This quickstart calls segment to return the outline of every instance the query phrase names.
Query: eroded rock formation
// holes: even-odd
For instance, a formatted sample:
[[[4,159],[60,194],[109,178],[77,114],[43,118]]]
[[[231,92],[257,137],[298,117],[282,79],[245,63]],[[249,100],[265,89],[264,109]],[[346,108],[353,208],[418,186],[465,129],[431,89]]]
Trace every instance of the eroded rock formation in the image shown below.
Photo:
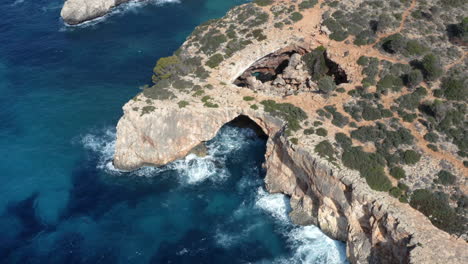
[[[122,3],[130,1],[131,0],[66,0],[63,7],[61,11],[61,17],[67,24],[74,25],[97,18],[102,16],[108,13],[110,9]]]
[[[353,100],[347,92],[356,92],[355,87],[363,85],[363,68],[356,63],[363,56],[403,65],[409,62],[384,55],[370,46],[361,46],[333,40],[321,30],[323,0],[318,5],[303,12],[304,19],[283,28],[275,26],[291,16],[288,10],[292,1],[277,1],[273,7],[257,7],[252,4],[234,8],[223,19],[212,21],[197,28],[175,55],[161,60],[155,68],[155,85],[146,89],[124,106],[124,115],[118,123],[114,165],[119,169],[132,170],[147,165],[159,166],[183,157],[198,145],[214,137],[220,128],[240,115],[247,116],[259,125],[268,137],[265,167],[267,171],[265,182],[269,192],[280,192],[290,196],[292,211],[290,215],[293,222],[302,225],[315,224],[331,237],[346,242],[349,260],[354,263],[468,263],[468,247],[466,242],[435,227],[427,217],[407,204],[391,196],[389,192],[373,190],[359,172],[345,167],[340,159],[321,156],[314,148],[326,139],[330,145],[338,146],[335,134],[340,133],[349,135],[354,129],[338,122],[354,118],[342,110],[344,104]],[[346,81],[339,84],[343,92],[327,97],[311,92],[315,89],[300,57],[308,51],[325,47],[326,55],[331,75],[345,73]],[[461,163],[450,155],[426,151],[422,151],[420,167],[404,168],[415,178],[426,177],[419,172],[424,164],[440,169],[433,161],[444,159],[453,164]],[[403,124],[415,136],[414,147],[424,150],[426,144],[421,143],[421,133],[413,133],[411,125]],[[395,102],[395,93],[388,96],[380,95],[382,107],[388,107]],[[309,132],[315,122],[328,129],[328,133],[320,135]],[[326,107],[336,115],[327,119],[316,113]],[[361,144],[368,154],[375,152],[375,145]],[[241,35],[229,32],[229,28],[252,33]],[[366,120],[356,121],[359,126],[374,124]],[[398,180],[387,178],[391,187],[397,186]],[[331,156],[343,153],[333,148]],[[391,111],[387,116],[380,119],[394,119]],[[378,63],[373,69],[379,71]],[[275,91],[290,87],[279,93]],[[349,139],[353,145],[358,141]],[[276,10],[284,10],[275,15]]]

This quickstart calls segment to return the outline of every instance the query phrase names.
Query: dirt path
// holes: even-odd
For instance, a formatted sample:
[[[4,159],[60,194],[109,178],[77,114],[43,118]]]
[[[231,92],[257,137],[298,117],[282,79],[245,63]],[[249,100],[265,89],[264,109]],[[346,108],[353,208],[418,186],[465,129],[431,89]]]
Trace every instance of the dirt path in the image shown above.
[[[395,30],[391,32],[383,34],[380,34],[377,38],[375,42],[367,46],[373,46],[378,43],[383,39],[394,34],[400,33],[403,29],[405,25],[407,18],[410,14],[410,13],[415,7],[417,3],[417,0],[412,0],[412,1],[409,7],[404,11],[402,15],[402,19],[398,28]]]
[[[449,64],[444,67],[445,71],[447,71],[451,69],[453,67],[463,62],[466,57],[466,56],[468,52],[463,52],[463,54],[460,58],[453,62]]]

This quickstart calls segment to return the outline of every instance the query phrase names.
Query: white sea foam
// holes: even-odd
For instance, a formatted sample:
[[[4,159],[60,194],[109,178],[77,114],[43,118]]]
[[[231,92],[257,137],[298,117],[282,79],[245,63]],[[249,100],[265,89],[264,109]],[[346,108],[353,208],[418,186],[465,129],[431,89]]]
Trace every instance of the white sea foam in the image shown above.
[[[15,6],[21,4],[26,0],[16,0],[10,5]]]
[[[102,169],[108,172],[115,173],[119,173],[120,171],[114,167],[112,162],[114,154],[116,133],[115,129],[105,129],[104,133],[94,134],[88,134],[81,138],[81,142],[84,147],[92,151],[98,155],[98,159],[97,168]]]
[[[180,3],[180,0],[133,0],[122,4],[116,7],[111,9],[106,15],[81,23],[77,25],[69,25],[64,23],[64,27],[60,31],[72,30],[75,28],[79,28],[92,27],[104,21],[110,17],[115,15],[128,13],[129,12],[138,12],[139,9],[147,5],[154,5],[158,6],[171,3]],[[19,1],[25,1],[23,0],[16,0]]]
[[[288,213],[290,210],[289,202],[286,196],[282,194],[270,194],[265,191],[263,187],[259,187],[257,191],[257,197],[255,202],[255,206],[263,210],[268,213],[277,220],[284,224],[289,223]]]
[[[156,176],[160,173],[169,170],[176,170],[181,183],[190,185],[202,183],[207,180],[215,182],[221,182],[230,176],[226,166],[227,155],[249,144],[248,139],[255,135],[254,132],[248,129],[242,129],[231,127],[225,127],[207,146],[208,151],[207,155],[203,157],[199,157],[194,154],[190,154],[184,158],[171,163],[163,167],[144,167],[131,173],[134,175],[148,177]],[[116,140],[116,133],[115,129],[106,129],[105,131],[97,133],[91,133],[86,135],[81,138],[81,143],[86,149],[90,150],[98,155],[97,168],[103,170],[111,174],[119,174],[124,172],[115,168],[112,161],[113,159]]]
[[[194,154],[191,154],[186,157],[171,164],[169,166],[178,171],[178,175],[183,183],[192,184],[200,183],[208,179],[214,180],[215,181],[224,179],[229,176],[223,165],[225,164],[216,165],[217,161],[214,157],[210,155],[203,157],[199,157]]]
[[[293,225],[289,220],[288,213],[290,210],[289,201],[284,194],[269,194],[260,187],[257,192],[255,206],[263,210],[272,216],[278,223],[287,228],[283,228],[284,235],[288,238],[287,242],[293,252],[292,256],[281,257],[274,260],[263,261],[259,263],[304,264],[340,264],[347,263],[345,249],[343,244],[328,237],[318,228],[314,226],[304,226],[298,227]]]

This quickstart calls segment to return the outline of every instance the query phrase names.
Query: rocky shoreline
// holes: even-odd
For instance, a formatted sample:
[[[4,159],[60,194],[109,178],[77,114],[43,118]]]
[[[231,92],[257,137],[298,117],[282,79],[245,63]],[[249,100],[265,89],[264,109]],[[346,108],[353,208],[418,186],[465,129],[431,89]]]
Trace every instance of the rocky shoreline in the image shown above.
[[[322,62],[330,68],[326,74],[345,81],[336,85],[347,93],[363,83],[362,67],[356,62],[364,55],[402,64],[409,62],[383,53],[371,46],[362,47],[351,43],[332,40],[328,29],[322,25],[322,18],[328,7],[322,6],[323,2],[298,6],[301,12],[287,12],[296,1],[257,1],[266,5],[249,4],[234,8],[222,20],[210,21],[196,28],[194,32],[174,55],[160,60],[154,70],[154,86],[147,88],[124,106],[124,114],[117,126],[117,138],[114,164],[118,169],[133,170],[147,165],[159,166],[184,157],[200,144],[213,138],[222,126],[240,116],[247,116],[260,127],[268,137],[265,167],[267,172],[265,181],[267,189],[273,193],[283,193],[291,197],[291,218],[294,223],[304,225],[315,224],[331,237],[347,243],[347,253],[350,263],[468,263],[468,245],[464,239],[450,234],[434,226],[428,217],[408,204],[404,195],[392,196],[387,189],[401,183],[392,179],[385,183],[385,190],[377,190],[370,180],[344,165],[337,157],[347,150],[339,149],[340,143],[332,136],[336,134],[350,134],[350,129],[335,121],[338,111],[342,119],[350,118],[341,108],[352,99],[345,93],[324,96],[320,83],[308,76],[301,58],[306,54],[322,54]],[[439,153],[423,152],[414,168],[404,167],[416,176],[427,167],[435,166]],[[466,170],[456,166],[457,160],[446,153],[447,164],[453,161],[453,167],[463,189]],[[334,115],[332,121],[318,114],[325,106],[334,105],[328,111]],[[413,132],[413,126],[398,123],[400,130]],[[425,148],[418,145],[417,132],[412,145],[419,151]],[[361,147],[370,153],[376,147],[363,143]],[[376,122],[361,121],[359,125],[372,125]],[[411,6],[401,8],[402,13],[408,13]],[[318,123],[321,128],[303,128]],[[327,147],[321,153],[316,146]],[[353,138],[350,144],[361,144]],[[404,153],[413,153],[407,146]],[[238,24],[241,17],[246,25]],[[240,37],[236,32],[245,32]]]

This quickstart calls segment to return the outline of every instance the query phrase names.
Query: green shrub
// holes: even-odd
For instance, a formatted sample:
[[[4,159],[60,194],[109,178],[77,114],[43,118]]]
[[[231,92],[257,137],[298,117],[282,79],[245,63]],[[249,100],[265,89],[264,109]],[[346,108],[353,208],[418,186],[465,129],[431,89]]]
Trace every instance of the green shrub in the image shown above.
[[[452,174],[449,172],[445,170],[441,170],[437,175],[438,177],[436,181],[434,182],[444,185],[453,185],[456,181],[456,177]]]
[[[286,121],[289,129],[296,131],[301,129],[300,122],[307,119],[307,114],[300,108],[293,105],[289,103],[277,103],[272,100],[265,100],[260,103],[264,106],[265,111],[270,113],[274,116],[279,117]]]
[[[323,141],[322,141],[315,146],[315,152],[321,157],[326,158],[330,161],[334,160],[334,150],[332,145],[329,141],[325,140]]]
[[[408,150],[403,153],[403,159],[406,165],[407,164],[415,164],[420,161],[421,156],[422,155],[412,150]]]
[[[407,192],[409,189],[409,187],[405,184],[401,182],[399,182],[397,186],[399,187],[397,188],[400,188],[403,192]]]
[[[396,187],[394,187],[389,190],[390,195],[396,198],[398,198],[402,195],[402,191],[398,188]]]
[[[407,79],[407,85],[410,87],[415,87],[420,84],[423,80],[424,77],[423,76],[422,72],[419,70],[413,70],[408,74]]]
[[[427,91],[422,87],[418,87],[413,93],[400,96],[396,101],[399,105],[402,108],[410,110],[414,110],[418,108],[420,104],[421,99],[427,94]]]
[[[156,108],[153,106],[144,106],[142,109],[142,111],[140,116],[142,116],[149,113],[153,112]]]
[[[375,167],[369,167],[365,170],[362,171],[361,174],[366,180],[366,181],[371,188],[371,189],[384,192],[389,191],[392,186],[391,182],[385,174],[383,166],[377,166]]]
[[[438,136],[436,133],[432,132],[428,132],[428,133],[424,135],[424,139],[428,141],[433,143],[437,142],[439,137]]]
[[[401,78],[388,74],[389,75],[385,75],[382,79],[381,78],[377,84],[377,91],[381,92],[385,92],[389,90],[396,91],[400,91],[403,86],[403,81]]]
[[[405,171],[402,168],[398,167],[394,167],[390,169],[390,175],[394,177],[396,179],[401,179],[406,177]]]
[[[431,191],[424,189],[419,189],[414,191],[411,197],[410,205],[414,208],[418,210],[428,217],[432,223],[437,227],[441,229],[450,233],[459,233],[465,230],[466,219],[463,218],[457,215],[453,209],[449,205],[447,196],[441,193],[432,193]]]
[[[255,104],[251,105],[250,108],[254,110],[258,110],[258,106]]]
[[[205,103],[212,99],[211,96],[207,95],[205,96],[200,100]]]
[[[299,21],[304,18],[303,17],[303,15],[302,14],[298,12],[295,12],[291,14],[290,19],[295,22]]]
[[[267,36],[263,34],[263,30],[261,29],[256,29],[252,31],[252,36],[258,41],[262,41],[267,39]]]
[[[144,96],[151,99],[160,100],[165,100],[170,99],[175,97],[174,93],[169,90],[166,88],[158,88],[156,84],[155,86],[145,89],[143,91]]]
[[[213,29],[209,31],[199,40],[200,46],[200,50],[204,53],[208,55],[210,55],[216,52],[220,47],[223,43],[227,42],[228,38],[217,29]]]
[[[364,45],[372,44],[375,40],[375,34],[370,30],[363,30],[357,35],[354,41],[354,44],[359,46]]]
[[[302,59],[305,63],[308,70],[314,80],[318,80],[323,76],[329,71],[329,69],[326,64],[325,54],[326,50],[322,45],[311,52],[307,53],[303,55]]]
[[[337,92],[341,93],[345,93],[346,91],[344,88],[340,87],[341,88],[337,88],[336,91]]]
[[[219,106],[220,105],[207,101],[209,102],[205,102],[204,105],[205,107],[212,108],[218,108]]]
[[[224,59],[223,55],[222,55],[218,53],[210,57],[206,63],[207,66],[211,68],[216,68]]]
[[[165,57],[161,58],[157,61],[156,65],[153,70],[154,75],[153,80],[155,83],[160,80],[170,78],[174,71],[175,71],[176,67],[180,62],[178,57],[176,56],[168,56],[170,57]]]
[[[351,138],[349,138],[346,134],[342,133],[336,133],[335,135],[335,139],[338,144],[344,149],[350,148],[352,146],[352,142]]]
[[[310,8],[312,8],[319,2],[316,0],[303,0],[302,3],[299,4],[299,9],[302,10]]]
[[[404,51],[406,47],[407,41],[400,33],[389,36],[382,40],[382,46],[383,50],[387,52],[392,54],[396,53],[400,53]]]
[[[438,151],[438,147],[436,145],[432,144],[427,144],[427,147],[433,151],[437,152]]]
[[[275,29],[276,28],[282,29],[284,27],[284,23],[280,22],[276,22],[274,25]]]
[[[420,55],[425,54],[423,53],[427,52],[428,48],[423,45],[421,45],[418,41],[414,40],[409,40],[406,44],[405,52],[404,53],[411,56]]]
[[[358,59],[357,63],[358,65],[365,66],[369,63],[369,58],[364,56],[362,56]]]
[[[324,20],[323,23],[331,32],[332,33],[328,36],[332,39],[338,41],[342,41],[348,37],[349,35],[348,31],[345,29],[341,23],[336,20],[338,20],[342,18],[342,16],[343,16],[341,11],[335,11],[332,16],[337,19],[329,18]]]
[[[272,0],[254,0],[253,3],[258,5],[259,6],[267,6],[273,4],[274,1]]]
[[[362,118],[365,120],[370,121],[377,120],[382,118],[380,110],[369,105],[365,105],[363,108],[362,113]]]
[[[309,129],[305,129],[304,132],[305,135],[309,135],[314,134],[314,129],[312,128],[307,128]]]
[[[336,85],[332,77],[330,76],[324,76],[319,80],[318,84],[318,88],[320,92],[327,94],[331,92],[336,89]]]
[[[320,121],[314,121],[313,126],[316,127],[321,126],[323,123]]]
[[[385,166],[385,158],[380,155],[376,153],[369,153],[362,151],[362,148],[358,147],[350,147],[352,148],[345,149],[342,155],[342,161],[345,166],[351,169],[359,170],[361,173],[373,167],[380,167]]]
[[[245,101],[253,101],[255,98],[251,96],[244,96],[243,99]]]
[[[335,109],[332,111],[328,111],[333,115],[332,124],[338,127],[343,127],[349,123],[349,118],[343,115],[339,112],[335,111],[337,110]]]
[[[326,129],[322,128],[318,128],[316,131],[316,133],[317,135],[322,136],[324,137],[328,135],[328,133]]]
[[[180,79],[176,79],[172,84],[173,87],[180,90],[192,88],[193,87],[193,83],[191,81]]]
[[[417,117],[417,114],[413,113],[408,113],[404,112],[401,116],[402,116],[403,121],[406,122],[410,123],[414,121]]]
[[[399,199],[400,202],[403,203],[408,203],[408,199],[407,196],[401,196]]]
[[[296,138],[291,138],[289,139],[292,144],[297,145],[298,143],[298,139]]]
[[[423,68],[423,72],[426,80],[430,81],[434,81],[441,77],[444,71],[439,58],[433,54],[429,54],[425,56],[424,57],[421,63]]]
[[[200,96],[204,94],[204,91],[202,90],[197,90],[196,92],[192,94],[193,97],[197,97]]]
[[[179,108],[183,108],[187,106],[188,105],[190,104],[186,101],[179,101],[178,104]]]
[[[462,79],[446,78],[445,78],[442,83],[441,87],[444,95],[446,99],[452,100],[467,101],[468,99],[468,85],[464,85],[464,81]]]
[[[353,130],[351,133],[351,137],[358,140],[362,142],[376,142],[380,140],[385,138],[385,132],[382,130],[376,127],[368,126],[363,126],[356,129],[358,130]]]

